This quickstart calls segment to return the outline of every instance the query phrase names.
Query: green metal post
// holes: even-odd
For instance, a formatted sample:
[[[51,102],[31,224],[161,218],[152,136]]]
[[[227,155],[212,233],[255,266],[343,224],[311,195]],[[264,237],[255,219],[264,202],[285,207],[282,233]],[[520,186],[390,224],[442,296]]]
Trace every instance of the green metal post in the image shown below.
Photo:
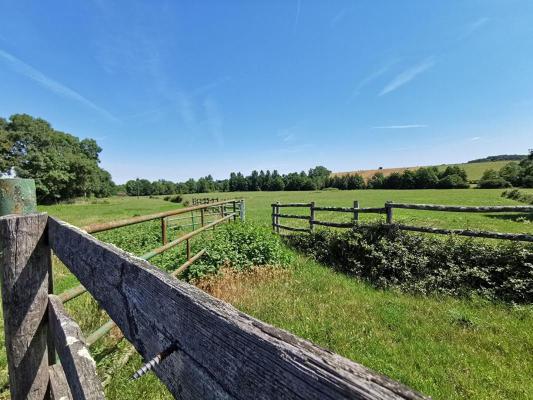
[[[36,201],[36,194],[35,183],[33,179],[5,178],[0,178],[0,216],[12,214],[27,214],[37,212]]]

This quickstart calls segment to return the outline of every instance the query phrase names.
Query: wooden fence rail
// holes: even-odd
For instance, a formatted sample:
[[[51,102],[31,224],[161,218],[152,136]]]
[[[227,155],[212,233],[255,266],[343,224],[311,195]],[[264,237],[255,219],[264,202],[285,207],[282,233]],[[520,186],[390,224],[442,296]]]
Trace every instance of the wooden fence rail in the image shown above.
[[[65,312],[60,298],[49,294],[50,254],[52,250],[96,300],[146,361],[158,354],[166,355],[153,370],[177,399],[272,399],[421,399],[425,397],[403,385],[353,362],[255,319],[193,286],[178,280],[148,262],[101,241],[82,230],[44,214],[0,216],[0,266],[3,272],[2,287],[6,340],[12,399],[44,399],[49,387],[56,398],[103,399],[102,387],[97,378],[94,364],[78,326]],[[55,351],[59,354],[62,363],[52,365]]]
[[[275,203],[271,204],[272,210],[272,227],[277,233],[281,229],[300,232],[311,232],[315,225],[340,228],[351,228],[359,222],[359,213],[374,213],[386,215],[386,223],[400,230],[436,234],[452,234],[461,236],[519,241],[533,242],[533,235],[529,234],[502,233],[497,232],[463,229],[448,229],[416,226],[394,223],[393,218],[393,209],[405,209],[450,212],[466,212],[483,213],[518,212],[533,213],[533,206],[466,206],[398,203],[386,202],[384,207],[377,207],[359,208],[359,201],[354,201],[354,207],[337,207],[315,206],[315,202],[307,203],[291,203],[285,204]],[[317,211],[348,213],[354,214],[351,222],[345,222],[322,221],[314,219]],[[309,228],[293,227],[279,223],[279,218],[309,220]],[[290,207],[309,208],[309,215],[283,214],[279,212],[279,207]]]

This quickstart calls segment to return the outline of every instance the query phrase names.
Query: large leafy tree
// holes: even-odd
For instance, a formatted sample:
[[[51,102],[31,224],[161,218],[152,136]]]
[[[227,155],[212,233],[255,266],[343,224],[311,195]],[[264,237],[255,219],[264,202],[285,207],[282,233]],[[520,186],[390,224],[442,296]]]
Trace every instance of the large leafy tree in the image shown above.
[[[13,173],[22,178],[33,178],[36,183],[37,197],[39,202],[46,203],[69,199],[74,197],[94,195],[100,197],[108,196],[113,192],[114,184],[109,173],[99,167],[99,154],[102,150],[93,139],[80,139],[70,134],[54,130],[47,121],[24,114],[17,114],[12,116],[7,120],[0,118],[0,173],[7,174]]]

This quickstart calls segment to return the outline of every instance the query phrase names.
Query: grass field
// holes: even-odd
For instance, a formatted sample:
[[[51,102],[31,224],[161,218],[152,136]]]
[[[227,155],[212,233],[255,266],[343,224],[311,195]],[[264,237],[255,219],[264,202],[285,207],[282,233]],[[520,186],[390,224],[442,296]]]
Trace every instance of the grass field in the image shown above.
[[[446,164],[438,165],[439,170],[443,170],[448,166],[458,166],[462,168],[466,171],[469,181],[475,181],[479,180],[485,171],[489,169],[494,169],[498,170],[510,161],[494,161],[492,162],[469,163],[451,164]],[[410,170],[416,170],[421,166],[412,166],[410,167],[385,168],[381,170],[376,169],[370,170],[363,170],[344,172],[335,172],[334,175],[343,175],[353,173],[358,173],[366,179],[372,177],[375,173],[380,172],[387,176],[394,172],[402,172],[407,169]]]
[[[226,299],[242,310],[263,320],[285,329],[385,374],[436,398],[493,398],[524,399],[533,397],[533,366],[530,355],[533,351],[533,310],[531,306],[516,307],[477,300],[455,299],[447,297],[421,297],[374,289],[356,280],[337,273],[300,255],[294,265],[283,271],[262,270],[242,276],[229,274],[202,284],[216,295]],[[355,191],[222,193],[212,195],[221,198],[243,197],[246,201],[247,219],[270,225],[271,202],[314,201],[318,204],[350,206],[356,198],[364,206],[382,206],[386,201],[446,204],[485,205],[520,204],[514,201],[500,197],[501,190],[468,190]],[[132,383],[128,379],[142,361],[136,355],[123,369],[112,371],[128,344],[124,342],[117,344],[116,331],[92,348],[101,375],[110,370],[113,374],[112,383],[106,389],[106,395],[112,399],[148,398],[153,399],[172,398],[152,374]],[[39,207],[44,211],[78,226],[177,208],[176,204],[149,198],[112,198],[95,202]],[[457,228],[462,227],[510,232],[533,232],[533,225],[529,216],[423,212],[397,209],[395,219],[425,225]],[[106,317],[89,295],[83,295],[66,306],[87,334],[106,321]],[[76,281],[60,263],[54,262],[54,281],[56,293],[75,285]],[[0,384],[5,385],[7,381],[5,352],[0,357]],[[7,398],[5,390],[0,398]],[[321,215],[326,220],[332,215]],[[120,351],[111,352],[116,346]],[[378,216],[363,218],[383,218]]]

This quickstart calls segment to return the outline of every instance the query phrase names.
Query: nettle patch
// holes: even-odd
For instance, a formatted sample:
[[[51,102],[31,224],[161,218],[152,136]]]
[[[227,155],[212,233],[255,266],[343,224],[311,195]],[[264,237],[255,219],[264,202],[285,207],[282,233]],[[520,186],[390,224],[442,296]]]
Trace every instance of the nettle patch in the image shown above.
[[[519,303],[533,303],[533,245],[511,242],[468,239],[451,236],[443,238],[420,234],[405,233],[385,225],[377,224],[368,226],[361,226],[348,231],[320,230],[309,235],[293,235],[288,238],[289,243],[307,255],[312,255],[316,260],[332,266],[337,270],[362,278],[379,288],[396,288],[408,292],[424,294],[437,293],[459,296],[468,296],[475,294],[494,300]]]

